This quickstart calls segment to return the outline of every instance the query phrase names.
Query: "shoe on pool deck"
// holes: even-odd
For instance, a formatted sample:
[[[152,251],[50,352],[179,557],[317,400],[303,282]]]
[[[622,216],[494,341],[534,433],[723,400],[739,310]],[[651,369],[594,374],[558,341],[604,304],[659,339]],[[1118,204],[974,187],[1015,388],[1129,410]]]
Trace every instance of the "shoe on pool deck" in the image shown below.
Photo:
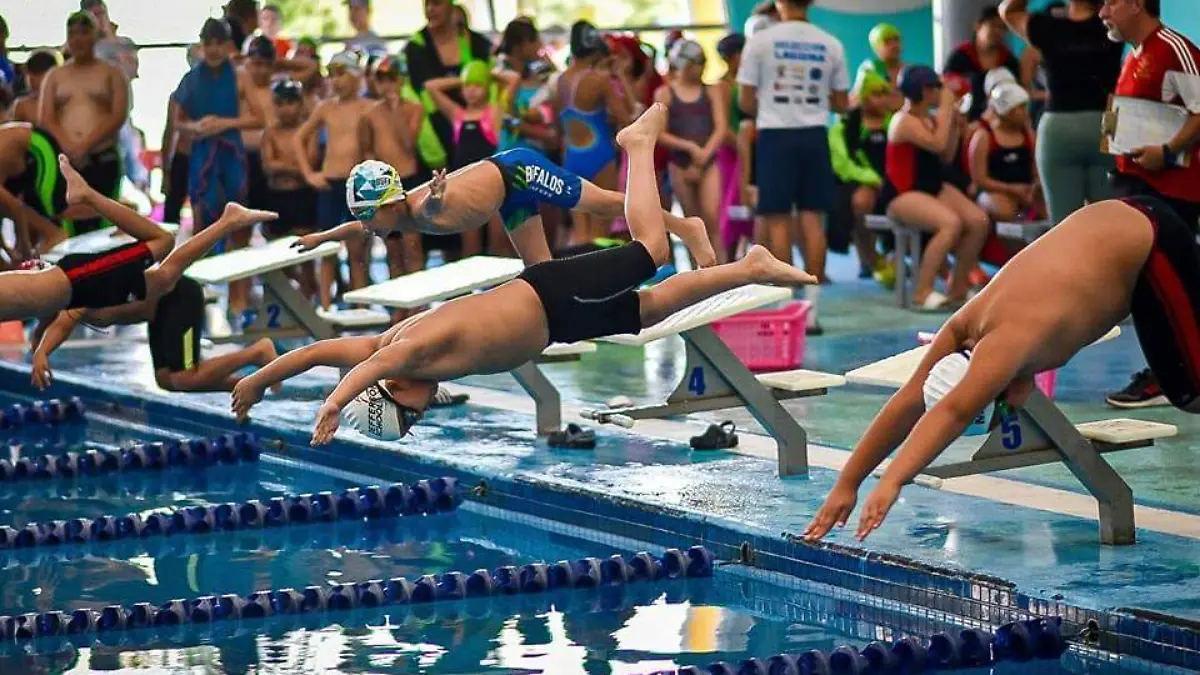
[[[1129,409],[1163,406],[1169,405],[1169,401],[1163,394],[1156,377],[1150,370],[1146,369],[1135,374],[1126,388],[1120,391],[1108,394],[1105,399],[1108,405],[1118,408]]]

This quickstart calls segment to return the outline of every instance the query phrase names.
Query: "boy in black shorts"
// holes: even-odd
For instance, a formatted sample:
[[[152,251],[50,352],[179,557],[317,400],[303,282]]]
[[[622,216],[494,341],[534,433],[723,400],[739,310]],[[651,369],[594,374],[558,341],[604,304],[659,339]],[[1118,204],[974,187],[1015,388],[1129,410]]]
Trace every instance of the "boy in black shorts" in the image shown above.
[[[50,317],[65,309],[101,309],[143,300],[154,304],[173,289],[185,270],[231,232],[259,221],[274,220],[275,214],[263,211],[252,211],[231,202],[217,222],[176,249],[173,235],[131,210],[97,192],[74,170],[65,156],[59,155],[58,166],[66,185],[65,198],[68,205],[80,204],[93,209],[137,241],[102,253],[67,255],[54,266],[31,271],[0,272],[0,321]]]
[[[233,374],[250,365],[264,366],[278,356],[271,339],[264,338],[247,348],[206,360],[201,357],[200,340],[205,320],[205,300],[202,285],[184,276],[173,289],[155,302],[140,301],[98,310],[62,311],[43,335],[33,354],[32,373],[33,386],[44,392],[53,382],[48,358],[72,333],[80,323],[100,327],[148,322],[149,343],[156,382],[163,390],[193,392],[230,391],[240,379]]]

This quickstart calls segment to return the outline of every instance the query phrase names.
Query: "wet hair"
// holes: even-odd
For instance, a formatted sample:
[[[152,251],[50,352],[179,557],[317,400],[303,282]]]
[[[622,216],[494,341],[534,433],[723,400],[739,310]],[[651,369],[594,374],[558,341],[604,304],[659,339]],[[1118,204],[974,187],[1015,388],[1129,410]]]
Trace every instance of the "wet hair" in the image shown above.
[[[25,69],[26,73],[34,75],[40,75],[47,72],[61,63],[59,54],[56,50],[43,49],[39,49],[30,54],[25,63]]]
[[[980,10],[976,23],[980,25],[986,23],[997,20],[1001,20],[1001,16],[997,5],[987,5]]]
[[[254,35],[247,39],[243,47],[243,54],[248,57],[255,57],[270,61],[275,61],[277,57],[276,47],[273,41],[264,35]]]
[[[496,50],[498,54],[510,54],[516,46],[537,40],[539,36],[538,30],[531,19],[527,17],[518,17],[507,24]]]
[[[66,21],[66,27],[69,29],[76,26],[83,26],[93,30],[97,29],[97,25],[93,16],[87,11],[80,10],[69,15]]]
[[[200,31],[199,37],[202,42],[214,41],[223,42],[227,42],[231,40],[231,29],[227,21],[223,19],[209,18],[204,23]]]

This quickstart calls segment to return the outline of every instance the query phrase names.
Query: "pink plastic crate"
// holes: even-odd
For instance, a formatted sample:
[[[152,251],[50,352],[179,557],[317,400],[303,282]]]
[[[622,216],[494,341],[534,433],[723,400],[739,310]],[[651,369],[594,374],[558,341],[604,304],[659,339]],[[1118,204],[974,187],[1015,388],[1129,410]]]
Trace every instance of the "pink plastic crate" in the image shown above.
[[[802,366],[805,343],[807,315],[810,310],[810,303],[798,300],[780,309],[748,311],[711,323],[712,329],[730,349],[751,371],[773,371],[794,369]]]
[[[1057,369],[1036,373],[1034,378],[1036,387],[1048,398],[1054,399]],[[919,344],[924,345],[929,344],[932,340],[934,334],[922,332],[918,334]]]

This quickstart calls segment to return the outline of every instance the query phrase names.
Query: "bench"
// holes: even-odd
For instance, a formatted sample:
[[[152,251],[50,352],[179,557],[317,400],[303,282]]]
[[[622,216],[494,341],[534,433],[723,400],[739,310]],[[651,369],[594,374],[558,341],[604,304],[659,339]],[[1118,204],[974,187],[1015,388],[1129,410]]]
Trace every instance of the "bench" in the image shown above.
[[[1178,430],[1174,425],[1120,418],[1073,425],[1053,401],[1036,388],[1022,408],[997,411],[990,423],[990,431],[983,444],[969,460],[935,465],[926,468],[924,474],[941,479],[961,477],[1017,468],[1063,462],[1098,501],[1101,542],[1108,545],[1125,545],[1135,543],[1135,530],[1132,492],[1128,485],[1103,457],[1104,453],[1153,445],[1156,439],[1175,436]],[[925,345],[846,373],[847,382],[897,389],[904,385],[920,363],[929,347]],[[1119,327],[1115,327],[1093,345],[1113,339],[1121,333]]]
[[[781,400],[824,395],[829,389],[842,386],[846,380],[840,375],[804,370],[797,370],[753,375],[712,330],[710,323],[742,312],[792,300],[791,289],[757,285],[750,285],[728,291],[685,309],[636,335],[609,336],[600,341],[629,346],[640,346],[678,334],[685,341],[686,365],[676,389],[661,404],[584,411],[584,418],[631,427],[634,420],[663,418],[676,415],[744,406],[778,443],[778,470],[781,477],[808,473],[807,433],[793,416],[780,404]]]
[[[519,275],[524,269],[523,263],[517,259],[483,256],[476,256],[430,269],[409,274],[345,294],[345,302],[358,305],[377,305],[390,308],[413,309],[503,284]],[[546,435],[562,429],[561,397],[557,389],[540,370],[538,363],[577,361],[585,354],[596,352],[596,345],[588,342],[567,344],[552,344],[545,349],[538,361],[525,364],[509,372],[536,404],[536,423],[538,435]]]
[[[308,337],[319,340],[333,338],[342,330],[388,325],[391,317],[384,312],[342,311],[317,311],[311,301],[294,288],[285,271],[293,266],[337,255],[342,247],[340,243],[328,242],[309,251],[301,252],[291,247],[297,237],[285,237],[256,247],[237,250],[203,259],[192,265],[184,274],[203,285],[213,285],[259,277],[264,287],[264,302],[252,324],[245,327],[241,334],[219,331],[209,335],[214,342],[251,341],[261,338]]]
[[[1052,226],[1052,222],[1047,220],[1039,221],[1011,222],[997,222],[995,227],[997,236],[1002,238],[1019,241],[1025,244],[1031,243],[1049,231]]]

